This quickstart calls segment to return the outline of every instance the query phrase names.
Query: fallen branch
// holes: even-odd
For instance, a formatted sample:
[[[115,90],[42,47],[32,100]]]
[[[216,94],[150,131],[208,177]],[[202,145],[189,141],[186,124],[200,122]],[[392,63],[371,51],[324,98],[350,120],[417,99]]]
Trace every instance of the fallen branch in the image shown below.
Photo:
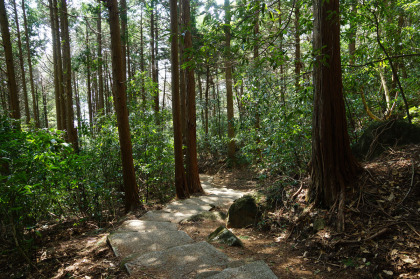
[[[368,241],[373,239],[387,232],[388,230],[388,228],[384,228],[371,235],[370,236],[363,239],[351,240],[347,240],[345,239],[339,240],[332,244],[334,246],[340,244],[357,244],[359,243]]]

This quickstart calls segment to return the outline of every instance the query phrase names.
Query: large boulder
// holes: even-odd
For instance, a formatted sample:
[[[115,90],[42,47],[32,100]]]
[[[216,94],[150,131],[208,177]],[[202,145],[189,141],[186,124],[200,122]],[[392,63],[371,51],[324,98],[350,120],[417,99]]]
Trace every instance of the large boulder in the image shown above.
[[[415,144],[420,143],[420,126],[410,124],[404,121],[396,120],[389,120],[391,121],[379,122],[375,122],[368,127],[356,144],[352,146],[353,153],[361,159],[371,159],[381,154],[386,148],[398,145]]]
[[[241,198],[237,199],[230,207],[228,211],[228,215],[227,226],[229,228],[243,228],[251,225],[255,225],[257,222],[259,213],[257,205],[255,200],[251,195],[246,195]]]
[[[224,226],[220,226],[220,227],[210,234],[208,238],[209,241],[217,241],[217,242],[226,244],[230,246],[238,246],[242,247],[243,245],[240,239],[238,238],[230,231],[225,227]]]

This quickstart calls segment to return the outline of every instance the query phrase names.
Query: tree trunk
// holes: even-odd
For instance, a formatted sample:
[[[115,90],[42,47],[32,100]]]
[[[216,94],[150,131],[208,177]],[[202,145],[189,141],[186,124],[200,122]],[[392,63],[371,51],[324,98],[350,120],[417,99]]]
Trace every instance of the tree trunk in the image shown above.
[[[68,25],[67,6],[66,0],[62,0],[61,5],[62,3],[61,26],[62,32],[63,54],[64,81],[66,90],[66,103],[67,125],[67,133],[69,141],[72,144],[75,151],[78,152],[78,138],[77,131],[74,126],[74,116],[73,105],[71,73],[71,65],[70,42],[70,38],[68,29]]]
[[[23,55],[21,39],[20,32],[18,16],[16,5],[16,0],[12,1],[14,12],[15,20],[17,32],[18,45],[19,57],[19,61],[21,73],[22,81],[22,87],[24,100],[25,116],[25,120],[26,124],[30,124],[30,118],[29,106],[27,89],[26,82],[26,77],[25,72]],[[34,119],[36,119],[35,117],[34,115]],[[35,114],[35,109],[34,112]]]
[[[171,35],[172,39],[170,40],[171,44],[171,61],[172,105],[173,122],[174,132],[174,145],[175,167],[175,185],[177,198],[183,199],[189,197],[188,187],[187,187],[184,167],[183,162],[182,139],[182,131],[180,107],[179,84],[179,80],[178,34],[177,0],[170,0],[170,13],[171,21],[170,19]]]
[[[102,33],[101,35],[102,30],[101,25],[102,27],[102,16],[101,18],[102,10],[102,5],[100,1],[101,0],[98,0],[98,7],[97,28],[97,45],[98,67],[98,96],[99,100],[98,105],[98,110],[101,115],[105,114],[104,113],[104,91],[103,93],[104,88],[103,81],[103,71],[102,50]]]
[[[21,116],[20,111],[18,93],[13,58],[12,47],[10,39],[10,35],[9,26],[4,0],[0,0],[0,21],[2,38],[2,42],[4,50],[6,62],[7,72],[7,78],[8,76],[7,82],[9,91],[9,95],[11,114],[12,118],[16,119],[20,119]]]
[[[124,81],[126,81],[127,77],[127,63],[126,56],[127,36],[127,20],[128,22],[127,15],[127,5],[126,0],[120,0],[120,5],[121,9],[120,13],[121,21],[121,40],[122,46],[121,44],[122,50],[122,55],[123,71]]]
[[[123,177],[125,189],[125,208],[126,212],[136,209],[140,207],[139,190],[136,181],[133,159],[131,138],[126,99],[126,80],[123,69],[123,62],[119,21],[118,14],[118,5],[117,0],[106,0],[107,5],[109,12],[109,20],[111,39],[112,67],[113,77],[114,81],[113,84],[114,106],[116,111],[122,162]]]
[[[53,0],[53,17],[54,25],[53,23],[54,28],[53,29],[54,33],[53,38],[55,38],[56,62],[56,68],[58,88],[57,95],[56,103],[57,119],[57,128],[60,130],[65,130],[67,127],[66,114],[65,97],[64,95],[63,76],[62,53],[61,46],[59,18],[59,12],[57,2],[57,0]]]
[[[235,143],[234,136],[235,138],[234,123],[233,96],[232,81],[232,71],[230,45],[231,38],[230,29],[231,13],[229,0],[224,0],[225,18],[225,38],[226,42],[225,53],[226,82],[227,106],[228,135],[229,140],[228,147],[228,158],[234,165],[235,161]]]
[[[44,120],[45,124],[44,127],[48,129],[49,128],[48,115],[47,98],[47,92],[45,88],[41,77],[41,85],[43,101],[43,108]]]
[[[92,98],[91,77],[91,65],[89,41],[89,39],[88,20],[86,18],[86,41],[87,55],[86,59],[87,75],[87,98],[88,104],[89,122],[90,128],[92,131],[93,127],[93,109]]]
[[[309,191],[309,199],[314,200],[317,205],[331,207],[338,201],[338,209],[339,215],[338,226],[339,230],[344,230],[344,198],[346,186],[350,185],[360,171],[360,166],[351,152],[346,119],[342,83],[340,53],[339,0],[314,0],[314,52],[319,53],[314,64],[314,103],[312,141],[312,156],[310,172],[312,181]]]
[[[208,141],[209,123],[208,124],[209,116],[209,99],[210,81],[210,69],[208,64],[206,67],[206,80],[205,99],[205,109],[205,131],[206,141]]]
[[[187,88],[186,95],[187,123],[187,158],[186,162],[187,168],[187,181],[190,194],[199,193],[203,193],[199,176],[197,156],[196,129],[196,99],[194,71],[194,67],[188,66],[185,71],[185,75]],[[184,47],[187,52],[185,59],[185,63],[190,64],[193,58],[191,54],[193,46],[192,43],[191,22],[190,15],[190,0],[182,0],[183,19],[184,31]]]
[[[81,126],[81,114],[80,97],[78,87],[78,85],[76,77],[76,73],[74,71],[73,73],[73,80],[74,88],[76,103],[76,108],[77,120],[79,130]]]
[[[350,58],[349,59],[349,63],[350,65],[354,65],[354,57],[356,49],[356,27],[353,19],[351,19],[350,24],[350,32],[349,36],[350,41],[348,46],[349,50],[349,54]],[[351,4],[351,8],[350,13],[354,18],[357,14],[357,0],[353,0]]]
[[[25,0],[22,0],[22,7],[24,23],[25,36],[26,40],[26,47],[28,62],[29,74],[31,90],[31,94],[34,101],[35,99],[35,88],[34,81],[32,64],[30,50],[30,44],[28,28],[26,13],[25,8]],[[40,115],[37,102],[33,101],[33,102],[35,125],[38,129],[40,126],[40,119],[39,115]]]
[[[151,68],[152,66],[151,72],[153,84],[154,84],[153,89],[154,106],[154,110],[156,114],[159,112],[159,92],[158,83],[157,72],[155,52],[155,21],[154,17],[155,9],[155,0],[152,0],[151,3],[150,27],[150,31],[151,63]],[[158,121],[156,117],[156,122],[158,125]]]
[[[294,19],[295,27],[295,89],[297,94],[300,90],[300,81],[301,65],[302,67],[301,60],[301,56],[300,35],[300,22],[299,24],[300,18],[300,2],[301,1],[297,0],[295,4],[295,21]]]
[[[57,125],[57,129],[61,130],[61,118],[60,120],[61,114],[60,100],[59,91],[58,67],[57,56],[58,58],[57,51],[57,41],[55,29],[56,29],[55,24],[55,8],[54,8],[52,0],[49,0],[50,12],[50,19],[52,38],[53,49],[54,71],[54,85],[55,103],[56,109]]]
[[[140,70],[142,74],[141,77],[141,86],[142,104],[144,109],[146,105],[146,100],[145,83],[144,78],[145,66],[144,51],[144,47],[143,28],[143,12],[141,11],[140,30]]]

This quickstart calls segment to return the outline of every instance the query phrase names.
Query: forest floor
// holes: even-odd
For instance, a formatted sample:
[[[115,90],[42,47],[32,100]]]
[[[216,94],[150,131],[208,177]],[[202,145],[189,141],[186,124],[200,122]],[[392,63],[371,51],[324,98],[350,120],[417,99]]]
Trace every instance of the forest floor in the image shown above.
[[[248,169],[230,170],[223,168],[211,169],[214,187],[225,186],[232,189],[244,191],[258,191],[261,195],[268,194],[272,207],[266,210],[263,218],[256,227],[231,230],[243,241],[243,248],[214,244],[231,258],[245,261],[264,260],[279,278],[420,278],[420,145],[412,145],[397,149],[390,149],[377,158],[363,164],[365,171],[354,184],[355,190],[347,192],[345,232],[339,233],[333,228],[336,212],[315,209],[304,201],[309,182],[307,177],[297,181],[295,178],[280,176],[269,178]],[[6,246],[0,243],[0,278],[129,278],[106,242],[106,235],[124,220],[137,218],[144,214],[143,210],[110,222],[100,228],[92,221],[69,220],[55,224],[41,224],[39,227],[42,237],[36,237],[37,250],[33,257],[34,266],[29,265],[18,251],[8,251]],[[208,235],[225,221],[206,220],[198,222],[183,222],[179,229],[186,231],[195,241],[206,240]],[[216,210],[226,212],[228,208],[218,208]]]

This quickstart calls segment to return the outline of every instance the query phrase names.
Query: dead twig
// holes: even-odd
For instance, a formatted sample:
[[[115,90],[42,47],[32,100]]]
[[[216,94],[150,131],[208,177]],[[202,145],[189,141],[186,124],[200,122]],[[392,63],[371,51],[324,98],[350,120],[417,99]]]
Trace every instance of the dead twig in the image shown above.
[[[362,238],[353,240],[349,239],[351,240],[342,239],[337,241],[332,244],[334,246],[340,244],[357,244],[359,243],[368,241],[373,239],[387,232],[388,230],[388,228],[386,227],[371,235],[363,239]]]

